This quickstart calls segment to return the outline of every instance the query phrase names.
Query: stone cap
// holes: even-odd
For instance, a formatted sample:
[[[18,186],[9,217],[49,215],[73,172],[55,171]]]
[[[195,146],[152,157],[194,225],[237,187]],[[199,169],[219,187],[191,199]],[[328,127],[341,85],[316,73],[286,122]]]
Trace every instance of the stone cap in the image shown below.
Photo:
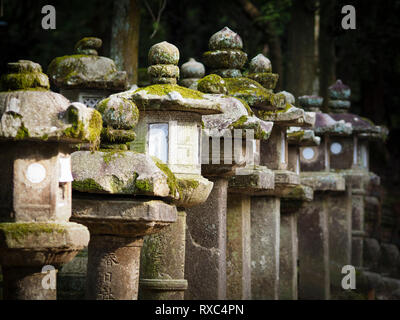
[[[301,180],[301,184],[311,187],[314,191],[345,191],[346,185],[345,178],[341,174],[332,172],[326,172],[320,171],[322,172],[301,172],[300,176]]]
[[[220,76],[215,74],[211,74],[198,81],[198,90],[207,93],[218,94],[216,93],[225,94],[244,100],[251,108],[265,110],[281,110],[286,108],[286,97],[282,94],[275,94],[269,91],[257,82],[251,79],[243,77],[231,78],[223,78]]]
[[[315,113],[311,112],[306,112],[302,109],[294,106],[288,103],[287,103],[285,109],[281,110],[273,111],[259,110],[255,110],[255,114],[261,119],[267,121],[271,121],[285,127],[293,126],[308,127],[313,127],[316,121],[316,117]]]
[[[274,171],[269,169],[264,166],[256,166],[252,167],[246,167],[236,170],[236,175],[232,176],[229,181],[229,186],[228,193],[237,193],[255,196],[257,195],[259,196],[263,195],[268,194],[268,192],[274,189],[275,185],[275,180]]]
[[[245,102],[239,99],[223,95],[214,95],[214,99],[220,104],[223,114],[203,116],[202,119],[204,126],[206,136],[207,135],[215,137],[222,137],[226,135],[230,135],[233,136],[233,129],[243,129],[243,137],[245,138],[246,134],[245,130],[248,129],[254,130],[254,139],[268,139],[271,133],[273,125],[273,122],[264,121],[254,116],[254,114]]]
[[[222,112],[219,104],[209,96],[198,91],[171,84],[157,84],[132,91],[128,91],[116,94],[116,96],[128,99],[134,102],[140,110],[151,111],[180,111],[197,113],[202,115],[217,114]]]
[[[189,61],[183,64],[182,65],[180,69],[181,73],[181,78],[184,79],[192,78],[197,79],[203,78],[205,74],[205,68],[203,64],[195,60],[194,58],[190,58]]]
[[[304,110],[309,111],[319,112],[323,102],[323,98],[319,96],[313,95],[305,95],[298,97],[298,101],[301,108],[302,107]]]
[[[92,37],[80,39],[75,46],[75,55],[64,56],[53,59],[48,68],[48,73],[52,82],[57,87],[65,89],[100,89],[114,91],[118,91],[127,90],[128,84],[127,75],[125,71],[118,71],[116,66],[113,60],[106,57],[98,56],[97,50],[101,47],[102,43],[101,39]]]
[[[289,127],[287,131],[287,136],[289,145],[308,146],[317,146],[320,144],[321,138],[315,135],[314,131],[312,130],[305,130],[299,127]]]
[[[86,151],[79,151],[75,152],[71,155],[72,173],[74,179],[72,186],[74,190],[87,193],[114,194],[141,195],[163,197],[167,197],[173,192],[172,188],[168,183],[168,175],[158,167],[156,162],[148,155],[127,151],[119,151],[111,150],[94,152]]]
[[[378,126],[373,123],[370,119],[353,114],[349,113],[332,113],[328,115],[330,115],[334,120],[339,121],[343,121],[347,123],[350,123],[353,129],[353,133],[358,135],[362,137],[370,139],[385,140],[388,134],[388,129],[383,126]]]
[[[316,115],[316,120],[314,128],[315,133],[319,135],[324,134],[335,136],[347,136],[352,134],[353,130],[352,124],[344,121],[344,120],[337,121],[333,119],[331,115],[325,113],[317,112]]]
[[[6,75],[2,77],[2,86],[12,90],[0,92],[0,139],[22,140],[53,141],[72,143],[91,142],[95,144],[99,138],[102,125],[101,115],[96,110],[88,108],[84,105],[79,103],[75,103],[71,104],[66,98],[59,94],[50,91],[42,85],[48,77],[41,73],[41,65],[28,61],[18,61],[20,62],[10,64],[10,71],[15,73],[11,73],[11,78]],[[17,79],[20,74],[28,80],[29,86],[24,89],[20,87],[21,82],[15,82],[9,79]],[[35,78],[44,80],[43,82],[29,81]]]

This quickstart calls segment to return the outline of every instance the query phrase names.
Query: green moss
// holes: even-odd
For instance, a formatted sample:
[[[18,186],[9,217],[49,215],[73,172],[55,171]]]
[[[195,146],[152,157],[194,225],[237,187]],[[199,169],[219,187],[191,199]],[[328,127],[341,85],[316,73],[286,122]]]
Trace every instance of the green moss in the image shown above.
[[[225,82],[223,78],[218,75],[214,74],[210,74],[203,78],[198,81],[198,84],[197,89],[202,92],[212,94],[223,94],[227,93],[226,83]]]
[[[15,139],[18,140],[22,140],[30,137],[28,129],[25,127],[23,122],[22,122],[20,127],[17,132]]]
[[[50,87],[47,75],[37,72],[22,72],[18,73],[7,74],[3,75],[0,80],[0,85],[1,91],[6,91],[29,90],[43,90],[47,91]]]
[[[82,54],[75,55],[68,55],[60,57],[53,59],[48,68],[48,73],[52,79],[56,79],[56,82],[66,82],[77,75],[79,70],[84,70],[85,66],[80,59],[87,58],[97,59],[100,57],[90,55]]]
[[[155,85],[149,86],[144,88],[140,88],[135,91],[135,93],[142,91],[144,91],[148,93],[149,94],[156,95],[160,96],[167,95],[172,92],[176,92],[180,94],[183,98],[194,99],[203,99],[203,95],[201,92],[176,85],[168,84],[157,84]]]
[[[101,140],[104,142],[112,142],[110,143],[117,142],[124,143],[133,141],[135,138],[135,132],[132,130],[119,130],[113,129],[107,126],[107,127],[103,128],[101,132]]]
[[[136,189],[142,192],[151,192],[153,189],[153,185],[149,180],[145,179],[141,180],[136,180],[135,185]]]
[[[54,232],[61,233],[65,233],[65,228],[59,224],[45,223],[0,223],[0,232],[5,234],[7,238],[8,236],[17,241],[23,240],[27,236],[30,234],[38,235],[43,233],[47,233],[49,234]]]
[[[116,149],[101,149],[100,151],[104,152],[103,153],[103,161],[107,164],[118,158],[126,156],[124,150]]]
[[[79,114],[78,110],[74,108],[69,108],[67,115],[67,121],[72,125],[64,130],[64,135],[70,138],[78,139],[82,140],[86,140],[86,134],[83,122],[79,120]],[[91,117],[89,121],[88,131],[89,135],[88,136],[88,140],[91,145],[91,149],[94,150],[98,149],[99,144],[100,140],[100,135],[102,128],[102,118],[100,113],[96,110],[94,110]]]
[[[287,112],[292,106],[291,104],[287,103],[286,104],[284,109],[278,109],[273,111],[259,110],[256,111],[256,115],[260,118],[266,120],[272,120],[272,121],[277,118],[279,114]]]
[[[178,184],[181,190],[194,189],[198,188],[199,184],[200,183],[196,180],[188,179],[178,179]]]
[[[304,135],[304,131],[302,130],[297,131],[288,133],[287,134],[288,139],[294,140],[298,142],[300,142]]]
[[[97,182],[90,178],[89,178],[82,181],[76,181],[76,180],[72,182],[72,188],[78,191],[84,192],[95,191],[102,191],[104,190],[102,186],[97,183]]]
[[[135,192],[136,188],[135,182],[138,175],[135,171],[132,177],[130,178],[126,181],[120,180],[117,176],[113,175],[112,177],[111,184],[111,189],[113,193],[119,193],[132,194]]]
[[[182,194],[177,180],[175,176],[169,168],[169,167],[156,157],[152,157],[152,159],[160,170],[167,176],[167,183],[169,187],[170,191],[170,194],[175,197],[175,196],[180,195]]]

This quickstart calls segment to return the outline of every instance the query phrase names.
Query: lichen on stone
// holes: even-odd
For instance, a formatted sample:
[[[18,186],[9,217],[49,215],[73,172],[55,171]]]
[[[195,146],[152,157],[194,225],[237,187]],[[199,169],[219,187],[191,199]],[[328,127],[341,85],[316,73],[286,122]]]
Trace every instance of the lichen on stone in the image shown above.
[[[7,238],[9,237],[17,241],[20,241],[30,234],[39,235],[43,233],[51,233],[55,232],[60,233],[65,233],[65,228],[59,224],[47,223],[30,223],[14,222],[12,223],[0,223],[0,233],[4,233]]]
[[[144,88],[140,88],[138,89],[134,92],[135,94],[142,91],[146,92],[147,94],[154,95],[162,96],[170,94],[172,92],[176,92],[180,94],[183,98],[194,99],[203,99],[204,97],[202,93],[198,91],[192,90],[178,85],[164,84],[156,84]]]
[[[72,188],[78,191],[83,192],[98,191],[102,191],[103,189],[103,187],[93,180],[94,179],[89,178],[82,181],[73,181],[72,184]]]

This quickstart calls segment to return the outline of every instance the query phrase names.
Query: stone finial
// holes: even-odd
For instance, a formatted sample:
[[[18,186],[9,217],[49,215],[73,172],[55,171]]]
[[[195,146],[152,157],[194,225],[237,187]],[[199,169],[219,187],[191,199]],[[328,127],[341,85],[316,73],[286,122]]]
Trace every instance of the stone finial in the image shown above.
[[[320,106],[321,108],[323,102],[323,98],[315,95],[306,95],[298,97],[298,99],[299,105],[306,111],[320,112]]]
[[[328,92],[330,100],[329,99],[328,105],[332,112],[337,113],[347,113],[351,105],[350,99],[351,91],[350,87],[344,84],[343,83],[339,78],[333,85],[328,88]]]
[[[49,80],[46,74],[42,73],[42,69],[40,65],[31,61],[25,60],[20,60],[17,62],[7,63],[8,73],[2,76],[0,80],[0,91],[11,91],[18,90],[37,89],[48,90],[50,86],[49,84]]]
[[[94,55],[97,56],[98,54],[97,50],[101,48],[102,44],[102,40],[100,38],[92,37],[87,37],[78,41],[75,46],[75,52],[78,54],[90,55]]]
[[[260,53],[252,59],[251,60],[249,64],[249,69],[250,73],[268,73],[272,72],[272,66],[270,60],[262,54]]]
[[[214,73],[226,78],[231,77],[233,78],[242,76],[240,69],[241,70],[247,60],[247,54],[241,50],[243,46],[243,42],[239,35],[234,32],[227,27],[211,36],[209,43],[209,47],[210,51],[205,52],[203,56],[205,64],[211,69],[211,73]]]
[[[185,87],[189,88],[191,86],[205,75],[205,68],[203,64],[197,61],[193,58],[190,58],[189,61],[183,64],[180,69],[181,77],[180,84]]]
[[[128,150],[128,146],[126,144],[134,140],[135,136],[133,129],[137,124],[139,117],[139,111],[135,103],[126,98],[115,95],[111,95],[111,96],[101,101],[97,104],[96,108],[102,115],[103,123],[104,127],[101,134],[101,138],[102,142],[101,147],[105,149],[117,149]]]
[[[152,84],[176,84],[179,77],[179,67],[177,66],[180,56],[179,50],[176,46],[165,41],[152,46],[149,51],[148,57],[148,61],[150,65],[148,69],[148,73]]]
[[[233,49],[242,49],[243,47],[243,43],[241,37],[236,33],[229,28],[228,27],[224,27],[223,29],[212,35],[209,41],[209,48],[210,50]]]
[[[256,81],[260,83],[263,87],[272,92],[276,85],[280,75],[272,73],[272,66],[270,60],[262,54],[259,54],[250,61],[249,66],[249,73],[247,77]]]

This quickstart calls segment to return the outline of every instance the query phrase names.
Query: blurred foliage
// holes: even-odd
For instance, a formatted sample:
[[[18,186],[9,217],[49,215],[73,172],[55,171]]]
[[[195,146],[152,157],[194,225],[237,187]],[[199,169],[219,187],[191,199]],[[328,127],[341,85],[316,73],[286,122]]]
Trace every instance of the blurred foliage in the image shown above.
[[[294,0],[273,0],[271,1],[262,1],[254,2],[254,4],[259,5],[260,11],[262,15],[258,20],[264,22],[268,22],[278,35],[282,35],[284,32],[288,22],[290,21],[290,9]]]

